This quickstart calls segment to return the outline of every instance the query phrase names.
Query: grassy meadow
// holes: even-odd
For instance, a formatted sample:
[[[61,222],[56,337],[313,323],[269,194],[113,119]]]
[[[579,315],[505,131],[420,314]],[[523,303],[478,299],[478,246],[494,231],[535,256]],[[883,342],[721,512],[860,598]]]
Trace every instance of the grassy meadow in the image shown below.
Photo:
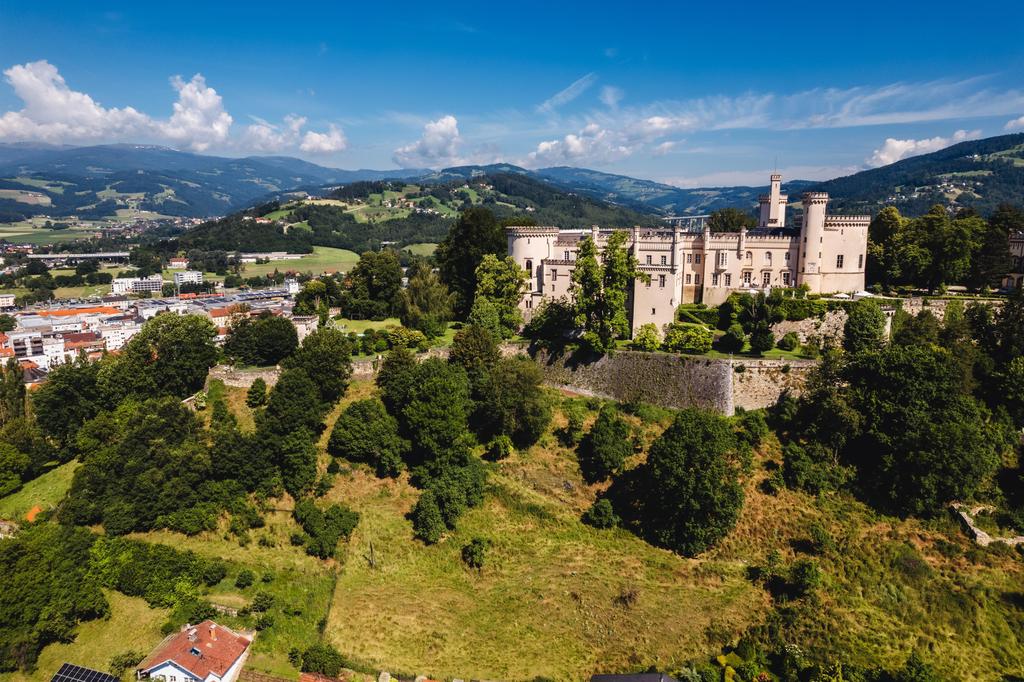
[[[293,271],[298,272],[310,272],[316,275],[329,270],[347,272],[358,262],[359,256],[354,252],[344,249],[316,246],[312,253],[297,259],[283,260],[260,264],[245,264],[242,274],[245,277],[259,276],[272,273],[276,271],[283,272]]]

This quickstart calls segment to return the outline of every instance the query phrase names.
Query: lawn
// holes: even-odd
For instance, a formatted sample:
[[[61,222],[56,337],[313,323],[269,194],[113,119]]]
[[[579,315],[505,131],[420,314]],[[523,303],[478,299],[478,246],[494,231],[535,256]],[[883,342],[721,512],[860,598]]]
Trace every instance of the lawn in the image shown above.
[[[403,250],[407,251],[414,255],[428,257],[434,253],[438,245],[434,243],[414,243],[416,244],[411,244],[403,248]]]
[[[104,590],[111,609],[110,618],[91,621],[78,625],[76,639],[68,643],[56,643],[45,647],[41,653],[36,670],[32,674],[18,673],[0,674],[0,682],[20,682],[32,680],[49,680],[64,662],[70,662],[97,670],[106,671],[113,656],[130,651],[137,651],[148,654],[163,638],[159,628],[167,620],[168,610],[152,608],[141,598],[129,597],[117,592]]]
[[[397,318],[388,318],[379,321],[369,320],[354,320],[342,318],[333,321],[335,327],[345,333],[354,332],[361,334],[369,329],[378,330],[384,329],[395,326],[401,326],[401,321]]]
[[[0,499],[0,518],[11,519],[23,519],[28,512],[37,506],[42,510],[49,510],[54,508],[64,497],[70,487],[73,474],[78,465],[78,461],[72,461],[57,467],[25,484],[21,489]]]
[[[276,270],[280,272],[310,272],[316,275],[329,270],[347,272],[358,262],[359,256],[354,252],[344,249],[317,246],[313,248],[313,253],[306,255],[299,259],[292,259],[259,264],[245,264],[242,276],[249,277],[259,276],[272,273]]]

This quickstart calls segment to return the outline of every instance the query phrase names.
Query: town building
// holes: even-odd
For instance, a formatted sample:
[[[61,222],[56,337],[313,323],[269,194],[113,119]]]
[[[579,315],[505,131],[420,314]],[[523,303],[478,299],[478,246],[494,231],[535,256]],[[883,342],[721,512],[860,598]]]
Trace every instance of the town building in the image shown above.
[[[0,310],[14,308],[16,304],[16,296],[13,294],[0,294]]]
[[[190,263],[188,258],[180,257],[171,257],[168,262],[168,267],[171,269],[187,269]]]
[[[114,278],[112,282],[112,293],[116,295],[122,295],[130,293],[161,292],[163,284],[163,279],[158,273],[144,278],[135,277],[123,278]]]
[[[648,322],[660,327],[673,321],[676,308],[683,303],[721,304],[733,292],[755,292],[806,285],[810,293],[854,293],[864,289],[867,235],[870,216],[839,216],[827,214],[828,194],[819,192],[805,193],[802,198],[802,220],[798,226],[788,227],[786,217],[788,197],[781,192],[781,174],[771,175],[769,193],[761,196],[758,227],[737,232],[712,233],[703,218],[675,219],[664,229],[632,227],[626,245],[650,281],[637,280],[630,289],[628,306],[633,330]],[[507,227],[508,253],[528,274],[528,288],[520,304],[527,320],[543,301],[570,296],[571,277],[582,240],[592,238],[601,250],[614,231],[593,226],[590,230],[564,230],[557,227]]]
[[[165,638],[150,655],[140,663],[136,670],[137,679],[163,680],[167,682],[234,682],[238,677],[248,656],[251,638],[207,619],[197,625],[186,625],[180,631]]]
[[[1010,235],[1011,271],[1004,278],[1003,283],[1003,287],[1007,289],[1020,288],[1024,287],[1024,232],[1017,232]]]
[[[201,285],[203,282],[203,271],[187,270],[183,272],[175,272],[173,275],[173,280],[176,287],[180,287],[185,284],[194,284]]]

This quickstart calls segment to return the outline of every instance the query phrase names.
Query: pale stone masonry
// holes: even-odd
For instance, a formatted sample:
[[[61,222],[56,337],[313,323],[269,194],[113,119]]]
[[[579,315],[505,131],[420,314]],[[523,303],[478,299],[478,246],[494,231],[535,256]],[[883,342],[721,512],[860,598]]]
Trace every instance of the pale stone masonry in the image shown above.
[[[711,233],[706,225],[685,229],[679,220],[667,229],[631,227],[627,247],[637,259],[641,270],[652,278],[649,283],[635,282],[630,295],[631,325],[635,329],[648,322],[660,327],[673,321],[678,304],[700,302],[717,306],[735,291],[757,292],[776,287],[808,286],[811,293],[852,293],[863,290],[869,216],[835,216],[827,214],[827,193],[805,193],[802,198],[803,222],[798,228],[786,228],[787,196],[781,193],[781,175],[772,174],[769,194],[760,196],[760,217],[758,227],[736,233]],[[595,226],[589,230],[564,230],[557,227],[507,227],[508,253],[528,274],[528,289],[520,303],[527,320],[544,300],[568,296],[580,242],[589,235],[602,249],[613,231]]]

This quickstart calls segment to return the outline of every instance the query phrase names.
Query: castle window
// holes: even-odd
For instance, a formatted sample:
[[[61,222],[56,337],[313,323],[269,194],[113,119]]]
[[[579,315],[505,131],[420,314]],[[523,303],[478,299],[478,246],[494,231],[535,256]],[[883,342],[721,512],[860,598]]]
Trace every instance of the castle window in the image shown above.
[[[687,273],[685,277],[686,284],[691,284],[691,274]]]
[[[771,272],[763,272],[763,279],[762,284],[765,288],[769,286],[771,282]]]
[[[660,258],[660,264],[662,265],[666,265],[667,263],[667,256],[663,255]]]
[[[748,263],[752,263],[753,257],[753,255],[751,251],[747,251],[745,255],[745,258]]]
[[[732,280],[731,273],[726,273],[725,276],[725,286],[730,288]]]
[[[717,287],[718,285],[719,287],[719,274],[717,273],[713,273],[712,276],[712,285]]]
[[[556,282],[558,277],[558,273],[557,269],[552,269],[551,272],[551,276],[552,282]]]
[[[533,266],[532,259],[527,259],[525,263],[527,272],[528,273],[528,277],[533,278]]]
[[[701,253],[700,255],[699,253],[695,255],[695,262],[696,264],[700,264],[701,262]]]
[[[647,265],[651,265],[652,263],[652,257],[651,255],[647,255],[646,258],[646,263]]]
[[[652,316],[656,315],[656,309],[654,308],[651,309],[651,314]]]
[[[782,279],[784,286],[789,286],[790,284],[790,273],[788,272],[783,272],[782,275]]]
[[[724,268],[727,264],[727,257],[728,253],[725,251],[720,251],[718,258],[718,266]]]
[[[666,283],[666,276],[664,275],[659,275],[659,287],[664,288]]]
[[[749,271],[744,271],[742,274],[742,282],[745,286],[749,286],[751,283],[751,277],[752,273]]]
[[[861,254],[858,257],[858,269],[863,269],[864,263],[864,256],[865,255]]]
[[[771,265],[772,263],[772,253],[770,252],[765,252],[764,255],[764,261],[767,265]]]
[[[693,254],[689,253],[687,253],[686,256],[686,261],[687,263],[691,263],[692,261]]]
[[[844,266],[844,257],[842,254],[838,254],[840,255],[837,255],[836,264],[837,269],[842,269]]]
[[[526,308],[528,309],[532,309],[532,299],[528,298],[526,301]]]
[[[694,277],[694,281],[695,285],[699,285],[700,283],[700,274],[695,274]]]
[[[569,250],[565,250],[564,253],[564,260],[569,261],[570,259],[570,254]]]
[[[787,251],[785,254],[784,259],[787,263],[790,261],[791,256],[790,252]]]

